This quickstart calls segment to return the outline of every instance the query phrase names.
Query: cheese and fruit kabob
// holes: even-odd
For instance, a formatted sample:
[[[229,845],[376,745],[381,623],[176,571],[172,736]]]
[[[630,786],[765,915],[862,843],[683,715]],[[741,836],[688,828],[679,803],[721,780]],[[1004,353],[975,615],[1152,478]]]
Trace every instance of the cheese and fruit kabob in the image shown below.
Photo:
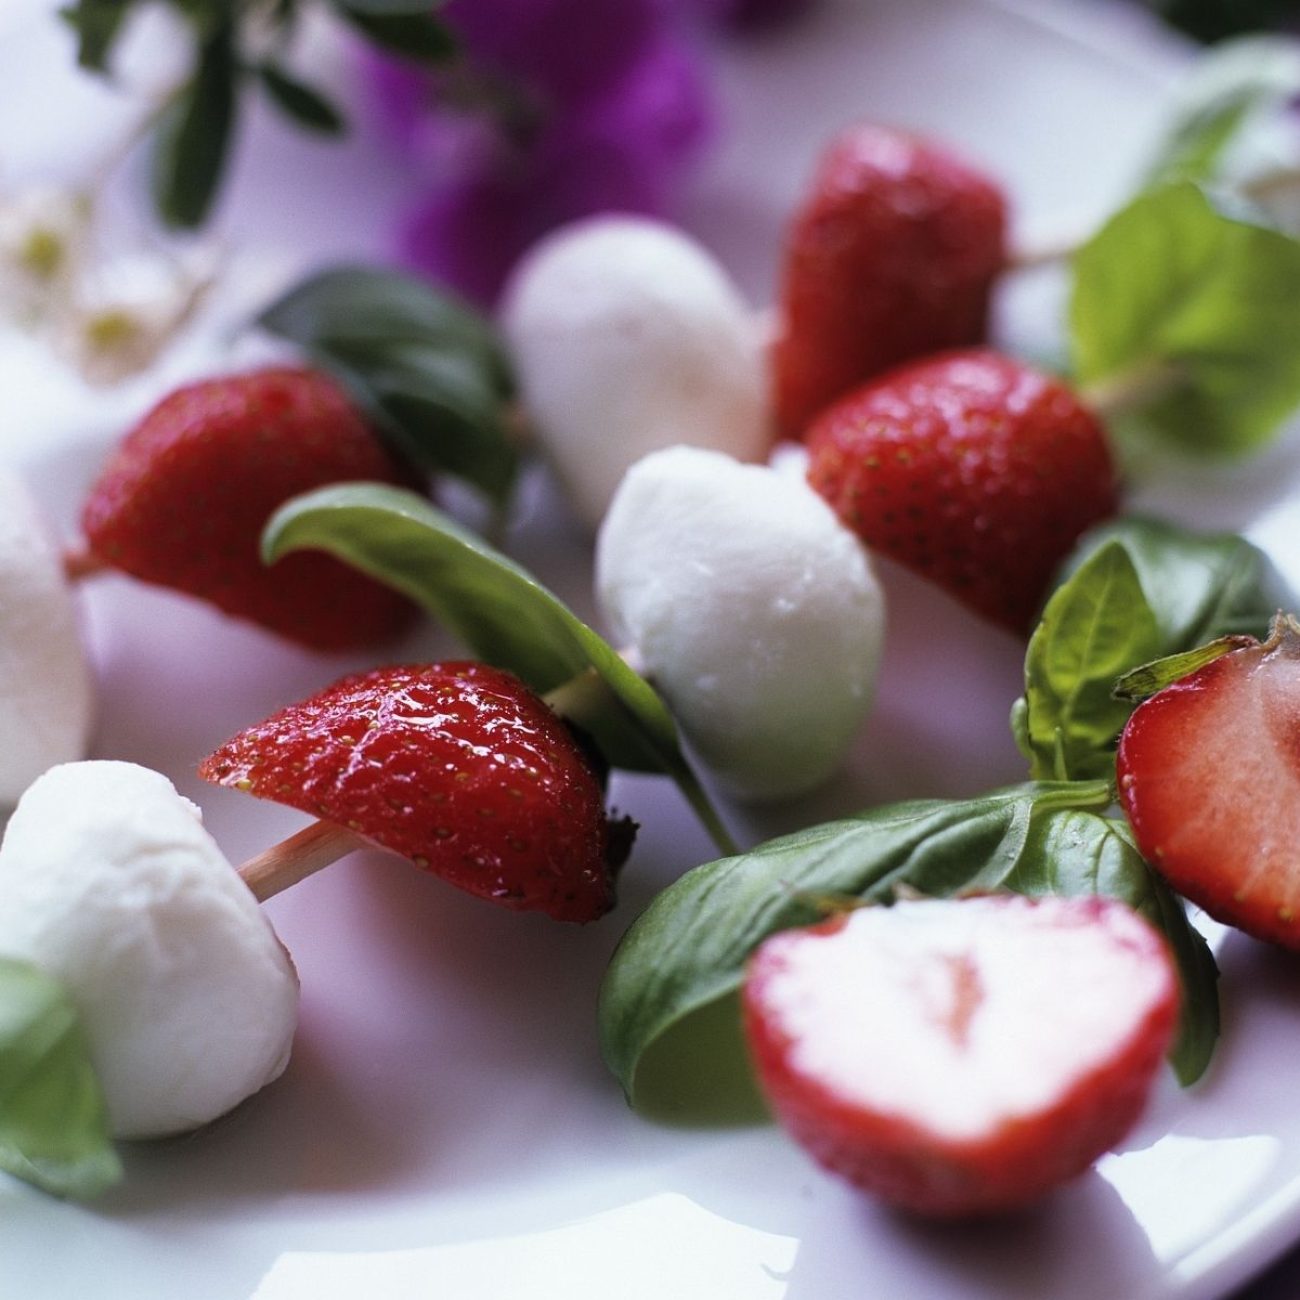
[[[991,183],[926,143],[867,127],[838,141],[793,234],[772,370],[784,432],[809,436],[813,484],[849,527],[807,486],[757,464],[769,446],[759,332],[724,275],[685,239],[646,222],[595,222],[555,237],[523,266],[507,299],[505,326],[522,380],[524,411],[586,518],[595,523],[627,469],[598,537],[598,586],[610,621],[665,693],[684,732],[723,784],[742,797],[781,797],[807,790],[835,768],[869,704],[882,633],[880,596],[855,533],[937,580],[979,612],[1023,632],[1080,533],[1116,508],[1116,475],[1101,425],[1062,384],[984,348],[920,360],[931,348],[981,343],[991,282],[1006,265],[1003,200]],[[881,810],[746,855],[787,862],[777,904],[752,860],[744,905],[764,919],[728,946],[722,976],[706,969],[718,952],[676,913],[701,879],[733,881],[736,857],[698,869],[666,893],[620,948],[602,999],[607,1056],[632,1095],[640,1044],[621,1043],[628,1008],[657,984],[636,965],[648,931],[675,937],[659,966],[689,959],[721,989],[740,989],[748,954],[758,948],[743,997],[755,1058],[775,1108],[822,1160],[913,1208],[957,1214],[1014,1205],[1080,1170],[1123,1134],[1140,1109],[1175,1015],[1169,952],[1149,929],[1155,921],[1173,942],[1184,999],[1174,1057],[1189,1078],[1208,1054],[1196,1023],[1208,959],[1108,808],[1110,786],[1074,766],[1070,692],[1044,735],[1044,683],[1028,668],[1089,599],[1100,568],[1151,616],[1144,657],[1183,647],[1141,570],[1162,545],[1106,543],[1055,596],[1030,643],[1025,703],[1016,726],[1037,780],[955,813],[938,801]],[[674,773],[698,809],[708,807],[676,749],[675,726],[652,691],[541,588],[405,489],[400,469],[368,474],[378,484],[319,488],[282,506],[265,532],[267,554],[325,549],[452,621],[481,656],[521,668],[518,677],[469,661],[355,675],[236,737],[204,764],[205,776],[317,813],[324,821],[245,868],[252,891],[263,897],[362,840],[389,848],[485,898],[580,921],[607,909],[627,833],[605,816],[600,768],[536,693],[560,689],[612,760]],[[473,440],[475,415],[499,424],[513,389],[494,353],[477,390],[455,404],[419,364],[364,373],[377,345],[376,316],[352,315],[347,292],[365,287],[385,329],[409,348],[413,319],[436,348],[451,338],[483,360],[483,335],[392,277],[347,270],[319,277],[270,309],[263,321],[342,374],[390,434],[424,413],[453,410],[461,437],[450,459],[496,493],[509,478],[499,452]],[[1225,391],[1197,370],[1198,339],[1174,338],[1175,365],[1151,367],[1145,339],[1079,368],[1177,414],[1192,403],[1216,436]],[[1295,260],[1176,184],[1123,214],[1122,228],[1177,212],[1253,256]],[[917,1020],[896,1054],[926,1070],[958,1050],[979,1103],[957,1108],[942,1087],[898,1109],[917,1072],[869,1067],[879,1039]],[[887,901],[898,883],[936,894],[1009,887],[1028,894],[1112,893],[1147,913],[1147,923],[1105,899],[915,901],[858,911],[851,900]],[[911,1018],[875,1003],[842,1032],[844,981],[864,971],[900,987],[932,987]],[[1095,999],[1081,999],[1066,1027],[1043,1013],[1044,952],[1063,945]],[[1027,1044],[1020,1065],[1043,1066],[1037,1090],[999,1077],[996,1046],[1010,1027]],[[1069,1157],[1043,1162],[1023,1137],[1078,1135]],[[1078,748],[1108,763],[1117,731],[1088,724]],[[92,548],[102,560],[130,549],[87,512]],[[160,537],[173,525],[165,503],[161,517],[136,506],[119,516],[128,538],[135,513]],[[1096,1037],[1088,1059],[1066,1059],[1063,1029]],[[1253,423],[1281,412],[1280,386],[1267,384]],[[226,1096],[250,1090],[282,1061],[271,1055]],[[832,843],[863,824],[861,852],[838,856]],[[1123,1005],[1115,990],[1141,986],[1143,998]],[[799,931],[825,909],[849,914]],[[813,849],[812,895],[798,886]],[[608,425],[629,433],[613,453]],[[1024,954],[1011,975],[1003,952]]]

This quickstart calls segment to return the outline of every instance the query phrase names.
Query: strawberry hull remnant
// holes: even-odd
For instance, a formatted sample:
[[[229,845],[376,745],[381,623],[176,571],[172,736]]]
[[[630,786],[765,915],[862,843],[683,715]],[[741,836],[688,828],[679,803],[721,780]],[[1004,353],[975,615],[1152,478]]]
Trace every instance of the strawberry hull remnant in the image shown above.
[[[1141,853],[1172,887],[1217,919],[1264,940],[1300,950],[1300,692],[1300,627],[1292,616],[1278,616],[1268,641],[1244,645],[1165,687],[1136,707],[1120,739],[1117,762],[1120,798]]]
[[[951,353],[894,370],[840,401],[809,432],[809,481],[866,544],[933,581],[975,612],[1021,635],[1028,631],[1057,569],[1084,530],[1113,514],[1117,505],[1116,475],[1102,427],[1066,386],[1006,356],[982,349]]]
[[[512,674],[478,663],[457,661],[431,665],[386,667],[350,677],[240,733],[203,762],[199,773],[208,780],[297,808],[344,827],[470,893],[516,910],[539,910],[558,920],[585,922],[598,918],[614,904],[613,872],[631,840],[606,820],[601,782],[588,757],[563,722]]]
[[[773,356],[776,415],[785,437],[802,438],[812,420],[832,402],[871,377],[912,358],[985,340],[991,287],[1006,261],[1006,204],[999,186],[940,146],[882,126],[862,123],[843,132],[825,152],[807,200],[796,214],[787,237],[780,297],[781,331]]]
[[[764,942],[750,962],[743,995],[746,1030],[761,1085],[778,1119],[820,1164],[891,1203],[927,1215],[953,1218],[1017,1209],[1078,1174],[1123,1139],[1142,1111],[1176,1024],[1177,980],[1162,937],[1126,906],[1100,897],[1030,899],[1010,894],[856,909],[810,929],[785,931]]]
[[[401,484],[403,475],[341,388],[328,376],[306,369],[270,369],[190,384],[165,397],[125,438],[89,492],[81,520],[91,552],[102,563],[140,579],[188,593],[309,647],[332,650],[382,643],[410,624],[415,608],[389,589],[328,556],[299,554],[270,569],[262,563],[259,550],[261,531],[274,510],[294,495],[337,482],[359,480]]]

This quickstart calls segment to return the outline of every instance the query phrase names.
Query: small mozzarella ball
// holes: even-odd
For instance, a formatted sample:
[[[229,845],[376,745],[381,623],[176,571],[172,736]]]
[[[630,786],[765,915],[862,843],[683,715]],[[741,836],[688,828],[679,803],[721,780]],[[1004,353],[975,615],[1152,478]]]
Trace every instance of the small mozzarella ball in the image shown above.
[[[599,523],[627,467],[651,451],[677,444],[711,447],[743,460],[762,460],[770,441],[761,325],[716,259],[678,229],[648,219],[605,216],[574,223],[546,238],[522,261],[507,289],[501,322],[518,371],[522,399],[547,454],[578,513],[593,527]]]
[[[20,801],[0,846],[0,953],[30,961],[64,984],[82,1017],[116,1137],[155,1137],[185,1131],[213,1120],[278,1076],[287,1064],[297,1013],[298,983],[292,963],[252,895],[202,826],[199,812],[164,776],[128,762],[91,761],[56,766],[35,782]]]
[[[85,753],[92,720],[93,686],[77,624],[73,596],[41,512],[22,479],[10,467],[0,464],[0,737],[0,806],[11,807],[35,778],[52,765],[80,758]]]
[[[748,799],[786,798],[809,791],[835,772],[870,705],[883,642],[884,601],[865,550],[807,484],[762,466],[742,465],[717,452],[675,447],[638,461],[623,481],[597,538],[597,594],[617,637],[633,646],[701,758],[733,794]]]

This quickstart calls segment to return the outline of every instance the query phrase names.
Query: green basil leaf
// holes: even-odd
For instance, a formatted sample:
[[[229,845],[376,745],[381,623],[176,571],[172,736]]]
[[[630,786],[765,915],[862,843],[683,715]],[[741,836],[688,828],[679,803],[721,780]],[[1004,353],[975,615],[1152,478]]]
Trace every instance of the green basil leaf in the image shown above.
[[[77,63],[84,69],[106,74],[109,55],[134,0],[75,0],[58,11],[59,16],[77,33]]]
[[[680,749],[675,722],[659,695],[609,644],[523,569],[414,493],[376,485],[357,484],[326,488],[291,500],[270,519],[263,534],[263,554],[268,563],[298,549],[323,549],[410,597],[458,634],[482,660],[512,671],[537,693],[564,691],[586,697],[579,720],[614,766],[671,775],[723,852],[735,847]]]
[[[0,957],[0,1168],[54,1195],[84,1198],[100,1193],[121,1178],[121,1167],[108,1135],[106,1112],[76,1011],[59,985],[31,965]]]
[[[1283,107],[1300,92],[1300,41],[1279,35],[1255,36],[1225,42],[1203,55],[1180,91],[1171,122],[1151,164],[1148,183],[1155,185],[1177,180],[1210,181],[1219,176],[1232,149],[1251,125]]]
[[[434,4],[424,0],[332,0],[336,11],[359,30],[372,42],[407,58],[427,62],[443,62],[456,53],[457,46],[451,31],[433,15]]]
[[[1217,963],[1203,936],[1189,923],[1183,903],[1154,871],[1148,867],[1144,876],[1135,866],[1141,859],[1128,824],[1121,819],[1107,819],[1110,837],[1106,844],[1124,879],[1133,882],[1134,892],[1124,899],[1164,934],[1179,974],[1181,999],[1178,1027],[1169,1057],[1181,1085],[1190,1086],[1204,1074],[1213,1056],[1220,1030]]]
[[[1063,567],[1062,580],[1066,580],[1100,549],[1113,542],[1123,546],[1138,575],[1146,601],[1160,629],[1159,655],[1181,653],[1226,635],[1244,634],[1264,638],[1276,610],[1293,603],[1287,588],[1264,553],[1241,536],[1228,533],[1203,533],[1151,518],[1133,516],[1114,519],[1085,534]]]
[[[763,939],[777,931],[821,920],[817,899],[830,893],[883,903],[902,885],[936,897],[1004,888],[1025,894],[1102,894],[1120,899],[1143,913],[1169,937],[1183,984],[1186,1026],[1172,1057],[1185,1083],[1203,1070],[1218,1022],[1212,958],[1178,905],[1132,847],[1125,827],[1098,814],[1111,802],[1106,782],[1017,785],[967,802],[915,801],[876,808],[858,816],[811,828],[695,869],[664,890],[630,928],[615,952],[601,989],[599,1016],[603,1057],[638,1111],[687,1123],[754,1118],[759,1106],[747,1069],[736,1003],[748,957]]]
[[[1111,220],[1076,254],[1070,317],[1075,372],[1081,385],[1097,392],[1124,385],[1137,376],[1163,376],[1147,402],[1110,422],[1113,434],[1131,449],[1151,445],[1194,455],[1239,456],[1265,444],[1300,402],[1300,338],[1295,327],[1295,304],[1300,298],[1300,241],[1241,215],[1231,215],[1192,183],[1178,183],[1144,193]]]
[[[278,65],[269,62],[258,66],[258,74],[271,100],[286,115],[303,127],[323,134],[338,135],[344,132],[346,124],[342,115],[332,102],[319,91],[294,78]]]
[[[517,471],[518,454],[508,431],[514,384],[507,353],[490,323],[466,304],[421,280],[389,270],[354,266],[330,269],[306,279],[265,310],[257,320],[262,327],[297,344],[319,364],[335,373],[353,392],[399,455],[421,470],[450,473],[474,485],[498,503],[507,499]]]
[[[1157,656],[1162,648],[1159,625],[1147,602],[1136,568],[1123,546],[1113,541],[1097,549],[1051,597],[1027,648],[1025,667],[1025,742],[1031,761],[1030,775],[1037,779],[1108,779],[1114,771],[1114,741],[1127,720],[1131,706],[1113,698],[1114,683],[1124,672]]]
[[[215,200],[231,145],[235,125],[239,71],[235,46],[235,28],[228,22],[218,26],[201,47],[197,71],[161,121],[155,141],[153,188],[155,204],[164,222],[173,227],[192,229],[202,225]]]

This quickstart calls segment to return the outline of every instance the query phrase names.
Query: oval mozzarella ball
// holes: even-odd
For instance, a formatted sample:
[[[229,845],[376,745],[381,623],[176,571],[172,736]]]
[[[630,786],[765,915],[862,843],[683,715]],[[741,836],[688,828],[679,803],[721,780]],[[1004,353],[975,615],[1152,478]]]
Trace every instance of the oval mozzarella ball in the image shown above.
[[[883,642],[884,601],[865,550],[805,483],[766,467],[740,464],[717,452],[675,447],[638,461],[623,481],[597,538],[597,597],[618,638],[634,647],[647,673],[660,688],[697,753],[730,792],[747,800],[785,798],[808,792],[835,772],[870,705]]]
[[[543,240],[521,263],[506,291],[501,322],[518,371],[522,399],[547,454],[578,513],[593,527],[598,524],[626,468],[648,452],[678,443],[710,447],[744,460],[762,460],[770,443],[762,333],[757,319],[714,257],[681,231],[650,219],[606,216],[573,223]]]
[[[73,596],[41,512],[23,480],[9,467],[0,463],[0,737],[0,807],[11,807],[35,778],[52,765],[75,760],[85,753],[93,715],[93,686],[78,627]]]
[[[116,1137],[154,1137],[189,1130],[218,1117],[280,1074],[287,1063],[297,1015],[298,981],[290,960],[255,900],[201,824],[199,811],[160,774],[129,763],[94,761],[56,766],[35,782],[20,801],[0,846],[0,953],[30,961],[64,984],[81,1015]]]

